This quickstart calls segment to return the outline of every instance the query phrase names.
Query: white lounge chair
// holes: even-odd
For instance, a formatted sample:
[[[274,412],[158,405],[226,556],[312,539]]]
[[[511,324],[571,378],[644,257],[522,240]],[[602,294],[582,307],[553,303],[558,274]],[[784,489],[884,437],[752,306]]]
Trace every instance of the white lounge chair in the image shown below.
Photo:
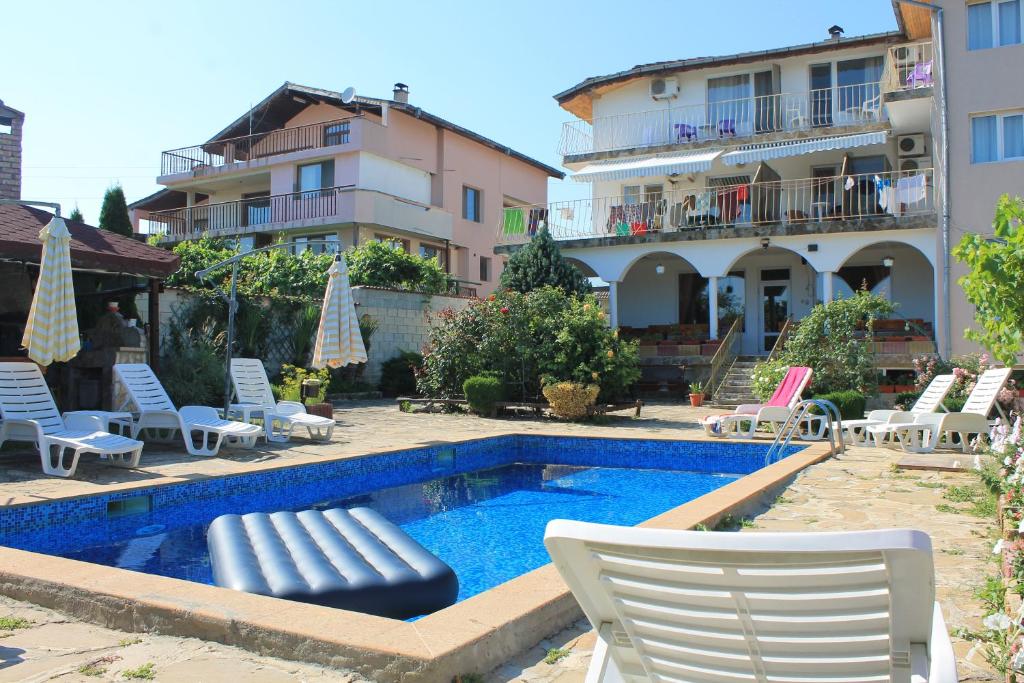
[[[935,595],[931,544],[928,535],[915,529],[818,533],[728,533],[635,528],[556,520],[548,524],[544,542],[558,569],[598,634],[587,683],[622,681],[685,681],[695,683],[731,681],[876,681],[954,683],[958,680],[953,650]]]
[[[788,369],[769,401],[763,404],[744,404],[737,407],[733,413],[707,416],[701,421],[707,435],[717,437],[733,435],[753,439],[758,423],[769,422],[774,432],[789,419],[792,412],[801,399],[802,394],[809,384],[813,375],[812,369],[808,367],[793,366]],[[808,436],[812,431],[811,426],[814,416],[808,416],[806,420]],[[819,439],[825,423],[819,419]]]
[[[909,411],[893,410],[872,410],[865,419],[843,420],[843,429],[851,444],[864,444],[867,440],[869,427],[893,423],[912,423],[918,414],[932,413],[939,409],[945,410],[942,404],[949,392],[955,379],[953,374],[935,376],[916,401]]]
[[[180,410],[176,408],[150,367],[146,364],[114,364],[115,381],[123,387],[126,395],[124,408],[138,414],[132,428],[132,436],[137,438],[140,433],[153,431],[152,438],[159,438],[159,431],[164,430],[173,438],[176,432],[180,432],[189,454],[200,456],[215,456],[224,442],[246,448],[254,448],[262,430],[259,426],[222,419],[214,408],[203,406],[184,406]],[[200,441],[196,446],[195,437]]]
[[[912,423],[883,425],[867,428],[876,445],[880,445],[886,434],[894,435],[905,452],[928,453],[941,445],[952,447],[951,434],[959,435],[960,447],[964,453],[968,452],[970,434],[975,434],[981,439],[987,439],[990,428],[988,416],[994,407],[1005,420],[1005,416],[997,402],[998,395],[1012,373],[1012,368],[1000,368],[986,371],[979,376],[974,387],[960,412],[948,413],[929,413],[917,415]]]
[[[308,414],[303,403],[288,401],[276,402],[263,363],[259,359],[231,358],[230,372],[235,397],[238,402],[230,405],[231,416],[244,415],[243,420],[253,413],[261,414],[264,422],[264,436],[268,442],[288,442],[294,427],[301,426],[307,429],[311,439],[330,440],[336,424],[334,419]]]
[[[68,478],[75,473],[80,456],[87,453],[99,455],[113,465],[123,467],[138,467],[144,444],[139,441],[110,433],[104,428],[107,423],[107,414],[100,412],[93,414],[80,411],[61,416],[39,369],[34,363],[22,362],[0,362],[0,446],[7,440],[33,443],[39,452],[44,473]]]

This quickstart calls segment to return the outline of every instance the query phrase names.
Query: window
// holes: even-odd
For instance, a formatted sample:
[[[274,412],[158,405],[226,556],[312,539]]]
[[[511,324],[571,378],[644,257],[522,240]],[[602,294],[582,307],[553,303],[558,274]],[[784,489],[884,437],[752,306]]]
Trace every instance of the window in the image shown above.
[[[467,186],[463,186],[463,208],[462,215],[463,219],[478,222],[482,222],[481,200],[481,190]]]
[[[853,110],[857,116],[861,116],[867,111],[871,111],[877,101],[876,109],[880,109],[880,87],[879,82],[882,76],[883,62],[882,56],[839,61],[836,66],[839,106],[840,111],[848,111]]]
[[[298,165],[297,170],[295,191],[299,193],[315,193],[317,197],[321,190],[334,187],[334,160],[329,160],[310,164]]]
[[[481,282],[488,282],[491,278],[491,258],[481,256],[479,265],[481,269],[479,273]]]
[[[1012,112],[1011,113],[976,116],[971,119],[971,163],[983,163],[1024,158],[1024,112]]]
[[[0,116],[0,134],[12,134],[13,130],[13,117],[8,117]]]
[[[707,79],[707,124],[717,127],[718,136],[737,134],[737,126],[746,127],[751,120],[750,109],[751,86],[749,74]]]
[[[407,253],[410,253],[411,247],[411,243],[409,240],[382,234],[375,234],[374,241],[391,245],[391,246],[400,248]]]
[[[324,146],[348,144],[350,140],[350,121],[342,122],[324,125]]]
[[[419,253],[420,257],[429,259],[431,258],[436,259],[440,265],[444,265],[444,250],[441,246],[426,244],[420,244],[419,249]]]
[[[324,253],[340,253],[340,245],[337,233],[324,233],[322,234],[312,234],[294,238],[292,241],[294,245],[294,253],[297,255],[307,250],[313,253],[319,254]]]
[[[991,1],[967,5],[968,23],[968,50],[988,49],[997,46],[1015,45],[1022,43],[1022,27],[1021,0],[993,0]]]

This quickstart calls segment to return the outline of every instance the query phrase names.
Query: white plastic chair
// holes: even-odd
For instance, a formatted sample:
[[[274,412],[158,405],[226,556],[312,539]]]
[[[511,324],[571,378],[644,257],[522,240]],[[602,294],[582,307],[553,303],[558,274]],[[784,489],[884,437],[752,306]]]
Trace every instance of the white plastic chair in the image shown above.
[[[1012,373],[1012,368],[1000,368],[986,371],[979,376],[961,411],[953,413],[930,413],[918,415],[911,424],[890,424],[872,427],[868,430],[878,446],[887,433],[895,436],[903,450],[915,453],[929,453],[941,445],[952,446],[951,435],[958,434],[962,452],[968,452],[970,435],[975,434],[980,439],[988,439],[990,427],[988,415],[995,408],[1006,419],[997,403],[998,395]]]
[[[180,432],[188,453],[199,456],[215,456],[224,442],[246,448],[254,448],[262,428],[255,425],[222,419],[214,408],[203,406],[184,406],[180,410],[176,408],[150,367],[146,364],[114,364],[115,382],[120,383],[126,392],[125,407],[138,414],[131,429],[133,438],[145,431],[152,439],[165,440],[173,439]],[[160,439],[160,430],[167,432],[168,436]],[[195,440],[198,436],[198,446]]]
[[[264,436],[268,442],[288,442],[295,426],[301,426],[306,428],[312,440],[330,440],[336,423],[334,419],[308,414],[303,403],[288,401],[276,402],[263,363],[259,359],[239,358],[231,358],[230,371],[235,397],[238,402],[230,405],[231,415],[259,413],[263,415],[264,427]]]
[[[61,416],[39,369],[33,362],[3,362],[0,366],[0,445],[9,440],[33,443],[39,452],[44,473],[62,477],[71,477],[75,472],[81,455],[89,453],[99,455],[112,465],[133,468],[138,466],[144,444],[140,441],[109,433],[105,428],[108,414],[100,412],[92,414],[86,411],[79,411]]]
[[[701,683],[729,681],[874,681],[954,683],[958,680],[953,650],[935,595],[931,544],[928,535],[915,529],[818,533],[725,533],[635,528],[556,520],[548,524],[544,542],[558,569],[598,634],[587,683],[622,681],[682,681]]]
[[[866,444],[868,436],[868,428],[879,425],[905,423],[912,423],[919,414],[932,413],[940,408],[945,409],[942,405],[952,386],[955,379],[952,374],[935,376],[913,405],[909,411],[891,410],[872,410],[865,419],[843,420],[843,429],[852,444]]]

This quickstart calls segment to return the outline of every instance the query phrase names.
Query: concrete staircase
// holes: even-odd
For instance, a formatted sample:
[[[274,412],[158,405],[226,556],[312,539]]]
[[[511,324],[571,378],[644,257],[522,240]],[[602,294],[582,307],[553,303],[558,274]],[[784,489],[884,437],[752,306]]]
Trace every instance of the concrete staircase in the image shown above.
[[[714,397],[710,405],[717,408],[734,408],[742,404],[759,402],[752,392],[750,375],[755,365],[763,359],[757,356],[738,356],[727,372],[718,394]]]

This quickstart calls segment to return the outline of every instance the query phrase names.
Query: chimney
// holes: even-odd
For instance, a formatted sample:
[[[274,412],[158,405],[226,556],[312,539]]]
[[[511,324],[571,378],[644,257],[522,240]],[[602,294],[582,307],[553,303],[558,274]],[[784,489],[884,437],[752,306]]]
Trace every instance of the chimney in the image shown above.
[[[394,84],[393,95],[393,100],[400,103],[408,103],[409,91],[408,85],[399,82]]]
[[[830,37],[833,40],[839,40],[842,36],[844,32],[843,28],[837,25],[833,25],[827,29]]]
[[[25,114],[5,106],[0,99],[0,199],[21,199],[22,161],[22,128]]]

